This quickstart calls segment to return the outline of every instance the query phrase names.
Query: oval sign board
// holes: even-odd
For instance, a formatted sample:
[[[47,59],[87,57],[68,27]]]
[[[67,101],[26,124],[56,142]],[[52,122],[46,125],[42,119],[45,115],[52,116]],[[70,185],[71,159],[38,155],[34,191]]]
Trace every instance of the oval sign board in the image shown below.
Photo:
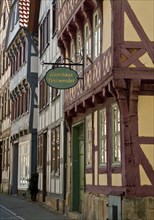
[[[78,81],[78,73],[74,70],[69,68],[63,67],[59,67],[57,68],[51,69],[47,71],[45,78],[46,81],[49,86],[59,89],[67,89],[72,87],[76,85]]]

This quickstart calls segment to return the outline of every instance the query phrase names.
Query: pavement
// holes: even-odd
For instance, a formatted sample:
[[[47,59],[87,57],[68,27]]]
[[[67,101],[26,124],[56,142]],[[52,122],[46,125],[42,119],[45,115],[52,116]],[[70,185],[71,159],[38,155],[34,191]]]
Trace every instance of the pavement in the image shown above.
[[[16,196],[15,196],[0,194],[0,220],[44,220],[67,220],[66,216],[50,209],[40,203],[36,202],[32,202],[32,201],[21,198],[19,198]]]

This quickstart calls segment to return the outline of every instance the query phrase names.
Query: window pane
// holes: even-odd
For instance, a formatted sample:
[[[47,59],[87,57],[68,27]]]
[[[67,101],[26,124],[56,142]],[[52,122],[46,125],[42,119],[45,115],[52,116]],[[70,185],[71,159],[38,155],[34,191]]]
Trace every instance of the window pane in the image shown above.
[[[87,166],[91,166],[92,164],[92,115],[90,115],[86,117],[86,164]]]
[[[112,162],[115,163],[120,163],[121,161],[121,157],[120,140],[120,112],[117,104],[113,104],[115,105],[112,105]]]
[[[99,158],[99,164],[106,164],[107,162],[107,148],[106,144],[107,146],[106,133],[107,126],[106,119],[106,109],[102,109],[101,111],[100,109],[99,116],[99,151],[100,149]]]

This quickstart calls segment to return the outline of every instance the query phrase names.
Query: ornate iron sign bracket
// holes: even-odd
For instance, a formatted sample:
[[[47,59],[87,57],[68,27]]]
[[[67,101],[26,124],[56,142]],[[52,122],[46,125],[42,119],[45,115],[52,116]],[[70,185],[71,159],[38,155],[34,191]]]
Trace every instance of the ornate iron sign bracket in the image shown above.
[[[68,65],[69,67],[67,68],[72,69],[71,67],[74,66],[81,66],[82,68],[82,75],[83,73],[82,77],[78,77],[79,81],[81,78],[83,81],[83,90],[84,88],[84,50],[82,50],[82,54],[80,53],[75,53],[75,59],[79,60],[78,62],[74,62],[69,58],[60,58],[60,59],[53,63],[54,62],[41,62],[42,65],[53,65],[52,68],[53,69],[58,68],[62,66],[66,67],[66,69]]]

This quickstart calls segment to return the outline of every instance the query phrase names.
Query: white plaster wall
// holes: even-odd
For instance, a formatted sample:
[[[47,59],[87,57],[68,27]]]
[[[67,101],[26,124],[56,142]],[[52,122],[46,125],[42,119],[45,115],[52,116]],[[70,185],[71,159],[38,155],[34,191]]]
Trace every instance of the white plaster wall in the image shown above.
[[[50,89],[49,100],[49,104],[44,110],[39,113],[38,126],[38,132],[41,132],[44,128],[48,127],[48,131],[47,138],[48,136],[47,145],[47,155],[46,186],[47,192],[60,194],[61,192],[62,194],[63,180],[63,137],[63,91],[60,92],[60,94],[55,100],[51,101],[51,87]],[[45,17],[48,11],[50,10],[50,43],[43,54],[40,57],[40,53],[39,56],[40,58],[38,64],[38,76],[40,82],[44,76],[46,73],[52,66],[53,65],[41,65],[41,62],[56,62],[56,61],[60,55],[60,53],[57,46],[57,42],[56,35],[53,39],[52,36],[52,0],[48,0],[44,1],[43,0],[41,1],[39,18],[39,24],[41,24]],[[52,129],[58,126],[59,124],[60,126],[60,130],[61,134],[60,139],[60,159],[61,163],[60,166],[60,176],[52,175],[51,172],[51,129]],[[42,189],[42,174],[40,174],[39,179],[39,189]],[[39,38],[40,40],[40,35]],[[38,93],[40,92],[39,90]]]

